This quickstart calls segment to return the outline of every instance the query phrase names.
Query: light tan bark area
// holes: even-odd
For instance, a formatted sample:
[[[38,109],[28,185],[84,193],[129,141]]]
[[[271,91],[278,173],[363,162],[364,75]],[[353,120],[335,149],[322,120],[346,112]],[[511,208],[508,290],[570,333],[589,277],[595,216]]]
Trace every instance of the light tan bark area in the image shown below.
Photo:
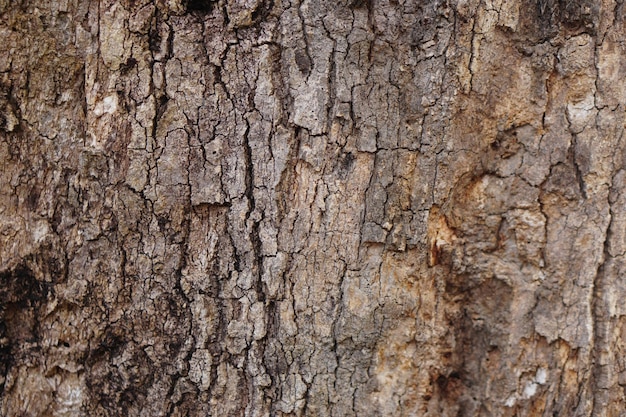
[[[623,2],[616,0],[293,0],[97,0],[0,1],[0,415],[18,416],[624,416],[626,376],[626,280],[626,184],[624,131],[626,95],[626,55]]]

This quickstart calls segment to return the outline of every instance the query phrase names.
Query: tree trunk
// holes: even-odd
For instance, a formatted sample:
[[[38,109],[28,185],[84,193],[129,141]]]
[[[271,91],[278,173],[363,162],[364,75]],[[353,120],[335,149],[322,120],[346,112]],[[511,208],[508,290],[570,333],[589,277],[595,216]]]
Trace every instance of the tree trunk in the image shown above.
[[[0,414],[13,416],[625,416],[626,284],[626,173],[624,169],[626,82],[625,14],[621,0],[218,0],[97,0],[0,1]]]

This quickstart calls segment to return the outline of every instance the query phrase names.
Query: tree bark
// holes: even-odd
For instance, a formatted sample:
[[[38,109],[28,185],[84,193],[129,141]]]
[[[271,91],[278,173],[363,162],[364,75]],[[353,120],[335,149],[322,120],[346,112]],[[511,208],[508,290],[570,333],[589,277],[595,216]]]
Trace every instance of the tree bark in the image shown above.
[[[625,77],[624,10],[622,0],[217,0],[97,0],[0,1],[0,415],[15,416],[625,416],[626,351],[626,264]]]

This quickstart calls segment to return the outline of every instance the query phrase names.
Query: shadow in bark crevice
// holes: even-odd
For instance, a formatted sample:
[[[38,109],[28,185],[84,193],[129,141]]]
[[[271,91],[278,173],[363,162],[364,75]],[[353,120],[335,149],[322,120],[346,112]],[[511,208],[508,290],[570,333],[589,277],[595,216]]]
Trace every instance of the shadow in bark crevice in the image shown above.
[[[22,356],[20,352],[26,342],[38,346],[38,312],[46,300],[51,289],[50,284],[37,279],[32,269],[26,265],[19,265],[14,269],[0,273],[0,395],[4,390],[4,385],[7,374],[18,358]]]

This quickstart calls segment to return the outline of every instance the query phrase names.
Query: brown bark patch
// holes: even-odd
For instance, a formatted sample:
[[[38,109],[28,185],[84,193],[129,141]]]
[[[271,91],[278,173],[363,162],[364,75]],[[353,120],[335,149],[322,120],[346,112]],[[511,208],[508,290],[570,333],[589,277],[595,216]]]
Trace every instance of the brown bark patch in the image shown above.
[[[445,216],[437,206],[433,206],[429,212],[428,223],[428,229],[427,233],[429,245],[429,266],[434,266],[440,263],[445,252],[449,252],[456,239],[456,236],[454,232],[449,226]]]

